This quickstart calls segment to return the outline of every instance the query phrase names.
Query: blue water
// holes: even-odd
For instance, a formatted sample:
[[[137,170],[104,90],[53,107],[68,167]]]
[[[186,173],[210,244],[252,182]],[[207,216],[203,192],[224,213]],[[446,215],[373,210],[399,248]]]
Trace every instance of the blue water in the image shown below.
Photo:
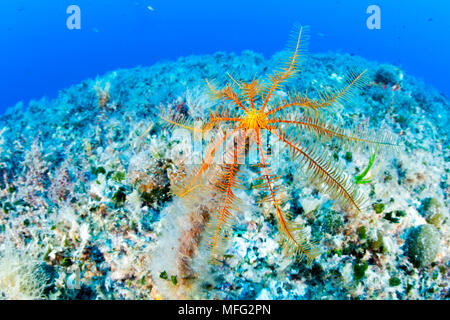
[[[1,0],[0,8],[0,112],[19,101],[26,102],[46,96],[51,98],[56,96],[59,90],[86,79],[111,70],[152,64],[161,60],[172,60],[178,57],[193,54],[209,54],[218,51],[237,52],[248,49],[262,53],[267,57],[284,48],[289,32],[296,21],[311,26],[311,52],[341,51],[351,53],[382,62],[389,62],[400,66],[408,73],[420,78],[450,96],[450,83],[448,79],[450,72],[450,43],[448,34],[450,30],[450,2],[435,0],[370,0],[325,0],[321,1],[293,0],[261,0],[249,1],[237,0],[217,1],[195,0],[118,0],[114,1],[100,0]],[[66,8],[73,3],[81,8],[81,30],[68,30],[66,26]],[[369,30],[366,25],[368,5],[377,4],[381,9],[381,30]]]

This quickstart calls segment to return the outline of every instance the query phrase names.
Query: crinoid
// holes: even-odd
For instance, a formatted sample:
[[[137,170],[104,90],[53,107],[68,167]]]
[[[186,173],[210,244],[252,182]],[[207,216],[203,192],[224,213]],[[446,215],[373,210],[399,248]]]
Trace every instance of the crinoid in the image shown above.
[[[292,43],[283,66],[263,80],[254,79],[250,82],[239,81],[229,75],[231,82],[222,88],[216,88],[208,81],[212,97],[217,101],[215,111],[210,110],[208,122],[197,128],[190,123],[171,117],[164,117],[169,124],[191,130],[195,134],[209,134],[212,138],[208,140],[201,161],[181,186],[177,186],[175,193],[186,198],[189,194],[201,192],[198,188],[207,184],[214,188],[217,204],[217,211],[211,218],[211,245],[214,259],[217,257],[218,242],[225,236],[232,216],[238,210],[236,189],[243,186],[243,158],[251,149],[256,150],[256,162],[255,167],[259,173],[259,185],[255,186],[263,189],[265,194],[263,201],[268,201],[278,221],[282,244],[288,254],[297,254],[300,260],[305,259],[310,264],[319,252],[315,244],[307,240],[301,225],[294,223],[289,213],[284,211],[286,198],[282,189],[282,181],[271,167],[273,158],[279,156],[265,146],[267,136],[272,135],[274,139],[287,148],[294,164],[301,166],[314,185],[341,203],[345,209],[361,211],[364,200],[351,176],[347,175],[325,148],[332,144],[353,150],[360,147],[380,150],[381,146],[396,146],[393,137],[387,134],[381,134],[361,128],[345,129],[332,119],[338,107],[352,99],[359,88],[365,86],[365,72],[350,72],[344,85],[340,88],[317,93],[315,98],[295,92],[282,96],[278,93],[282,85],[298,73],[301,60],[305,54],[307,35],[307,27],[298,27],[294,32]],[[215,178],[204,182],[206,176]]]

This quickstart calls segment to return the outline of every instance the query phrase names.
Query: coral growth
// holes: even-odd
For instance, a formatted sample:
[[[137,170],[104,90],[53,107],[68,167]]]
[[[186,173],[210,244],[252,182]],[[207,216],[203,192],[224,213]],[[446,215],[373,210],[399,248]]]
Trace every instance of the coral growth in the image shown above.
[[[448,124],[450,103],[446,97],[402,70],[403,79],[397,69],[348,54],[312,54],[302,66],[302,76],[285,83],[274,93],[274,99],[288,99],[287,92],[308,92],[308,100],[320,91],[346,86],[345,73],[355,65],[366,71],[367,86],[354,95],[351,104],[334,105],[335,124],[386,129],[402,137],[402,144],[394,158],[377,153],[375,162],[363,179],[371,182],[357,185],[370,204],[366,212],[357,214],[344,210],[301,173],[287,152],[280,152],[273,134],[267,154],[281,154],[271,166],[287,200],[281,209],[292,213],[292,222],[301,225],[307,239],[320,239],[321,254],[310,267],[283,254],[279,242],[276,212],[270,202],[258,203],[264,196],[260,189],[250,187],[261,177],[260,168],[240,164],[242,189],[234,189],[238,214],[234,215],[227,244],[217,248],[225,251],[219,264],[210,265],[211,252],[203,248],[213,238],[207,236],[219,206],[215,194],[223,194],[216,185],[229,164],[212,166],[199,189],[188,198],[173,197],[168,187],[181,186],[192,170],[185,158],[189,143],[156,122],[159,109],[174,110],[194,121],[215,104],[206,89],[204,79],[213,79],[216,87],[223,88],[230,79],[228,73],[250,83],[279,65],[280,52],[270,59],[249,50],[238,55],[222,53],[187,57],[146,67],[118,70],[80,83],[61,91],[57,98],[17,104],[0,117],[0,279],[8,286],[0,288],[2,298],[21,297],[55,299],[145,299],[176,298],[249,299],[449,299],[449,247],[450,156]],[[333,160],[344,165],[349,178],[364,173],[373,154],[367,150],[346,150],[328,142]],[[426,240],[410,230],[430,229],[427,224],[434,225],[433,233],[424,232]],[[424,267],[413,266],[414,255],[426,262]],[[394,71],[394,78],[379,77],[390,69]],[[27,267],[20,268],[18,256]],[[432,251],[421,244],[431,243]],[[241,91],[235,82],[234,91]]]
[[[51,285],[52,277],[50,267],[43,264],[37,259],[24,252],[8,247],[3,249],[0,258],[0,299],[17,300],[30,300],[43,299],[47,297],[48,291]]]

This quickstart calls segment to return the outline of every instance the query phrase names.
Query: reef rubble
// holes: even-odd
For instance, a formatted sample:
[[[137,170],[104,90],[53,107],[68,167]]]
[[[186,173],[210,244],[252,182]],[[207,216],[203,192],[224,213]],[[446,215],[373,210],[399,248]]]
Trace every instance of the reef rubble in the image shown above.
[[[256,201],[257,195],[252,189],[238,191],[244,205],[234,221],[233,233],[221,264],[210,265],[202,247],[182,242],[201,237],[191,225],[199,225],[198,212],[215,204],[212,196],[199,207],[188,207],[169,192],[170,186],[177,182],[183,168],[183,144],[158,119],[159,110],[176,110],[194,119],[199,118],[211,105],[206,90],[205,78],[224,84],[228,73],[247,81],[271,71],[277,64],[280,54],[268,59],[257,53],[246,51],[239,55],[222,53],[212,55],[183,57],[174,62],[162,62],[153,66],[114,71],[62,90],[56,99],[32,101],[26,106],[20,102],[0,117],[0,299],[174,299],[178,298],[237,299],[449,299],[449,247],[450,145],[448,141],[450,102],[447,97],[395,66],[373,62],[347,54],[312,54],[306,61],[298,78],[288,83],[285,89],[314,94],[315,89],[338,85],[350,68],[368,69],[369,83],[338,116],[345,123],[387,129],[400,137],[399,151],[375,160],[371,183],[360,184],[369,202],[368,209],[356,215],[346,212],[324,194],[320,193],[290,164],[287,156],[280,159],[279,168],[291,200],[286,204],[297,222],[305,224],[310,237],[320,242],[321,254],[310,267],[282,254],[276,224]],[[366,168],[371,154],[361,152],[350,153],[336,148],[333,156],[344,163],[349,174],[356,175]],[[17,265],[17,257],[26,262],[25,267]]]

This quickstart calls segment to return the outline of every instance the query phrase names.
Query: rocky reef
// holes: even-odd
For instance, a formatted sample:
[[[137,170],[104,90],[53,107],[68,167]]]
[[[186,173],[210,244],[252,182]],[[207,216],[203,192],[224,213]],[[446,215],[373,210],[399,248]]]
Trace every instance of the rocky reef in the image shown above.
[[[211,264],[204,243],[205,213],[215,207],[214,194],[203,194],[189,204],[169,192],[186,170],[183,154],[186,145],[158,120],[161,110],[175,110],[192,119],[200,118],[211,105],[204,79],[211,79],[220,84],[228,80],[227,73],[247,82],[276,68],[281,53],[269,59],[247,50],[240,55],[222,53],[181,58],[175,62],[162,62],[152,66],[112,72],[61,91],[57,99],[33,101],[27,106],[19,103],[0,116],[0,298],[57,299],[344,299],[449,299],[449,242],[450,150],[448,125],[450,106],[448,98],[394,66],[367,61],[359,57],[341,54],[314,54],[307,59],[298,78],[288,83],[286,89],[314,95],[314,91],[341,84],[349,68],[367,69],[369,81],[348,107],[339,112],[339,121],[350,125],[362,125],[389,130],[399,137],[400,144],[397,151],[375,157],[369,182],[359,185],[369,201],[367,208],[358,214],[347,212],[308,182],[297,168],[293,167],[288,156],[282,156],[279,165],[290,200],[286,205],[295,221],[304,225],[310,238],[318,242],[321,252],[310,267],[282,253],[275,221],[257,201],[258,193],[250,188],[238,192],[243,205],[234,221],[233,231],[220,263]],[[363,150],[352,153],[336,148],[333,157],[344,164],[348,173],[353,176],[360,174],[368,165],[371,155]]]

